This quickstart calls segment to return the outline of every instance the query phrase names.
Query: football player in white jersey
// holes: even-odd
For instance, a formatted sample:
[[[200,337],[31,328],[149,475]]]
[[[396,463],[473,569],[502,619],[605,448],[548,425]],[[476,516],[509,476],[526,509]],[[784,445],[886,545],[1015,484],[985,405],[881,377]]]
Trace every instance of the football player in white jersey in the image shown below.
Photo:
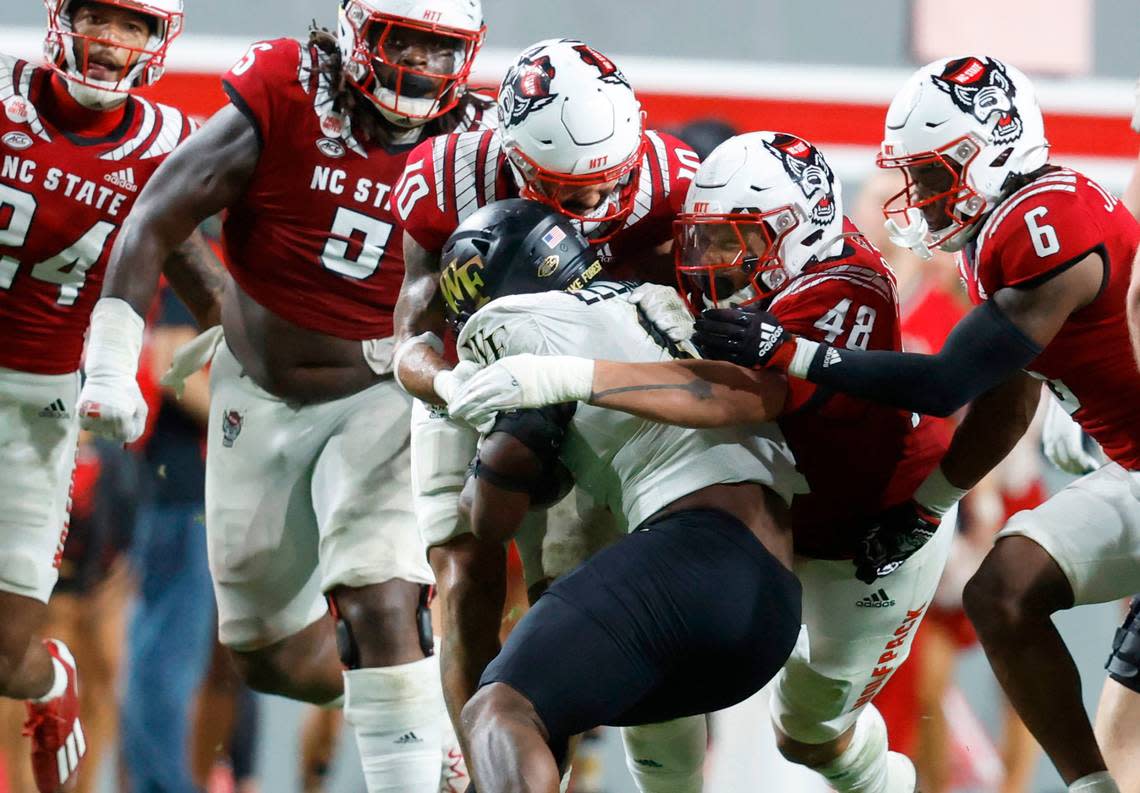
[[[500,415],[482,441],[469,485],[471,527],[478,538],[499,543],[513,536],[530,506],[557,500],[572,476],[593,498],[623,514],[632,533],[555,582],[520,623],[480,679],[480,689],[463,710],[461,723],[469,748],[468,765],[480,790],[556,792],[568,737],[600,724],[642,724],[702,713],[728,706],[754,693],[782,666],[798,636],[800,586],[790,570],[791,547],[785,509],[792,496],[806,487],[775,425],[744,430],[686,430],[586,405],[567,404]],[[661,361],[684,355],[631,299],[632,284],[602,280],[597,255],[568,219],[535,202],[514,198],[484,206],[460,226],[444,248],[440,292],[459,333],[460,358],[485,364],[509,354],[555,355],[588,351],[630,361]],[[714,681],[702,672],[715,657],[718,673]]]

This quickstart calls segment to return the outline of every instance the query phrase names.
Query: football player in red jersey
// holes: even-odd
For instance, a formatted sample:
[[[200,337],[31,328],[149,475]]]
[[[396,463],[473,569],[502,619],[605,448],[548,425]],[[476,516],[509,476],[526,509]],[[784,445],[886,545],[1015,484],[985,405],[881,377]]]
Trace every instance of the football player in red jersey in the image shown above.
[[[396,312],[398,377],[405,390],[424,402],[442,404],[451,367],[443,356],[445,294],[440,293],[441,249],[453,230],[479,207],[498,199],[520,196],[541,200],[576,220],[610,265],[628,273],[670,260],[671,226],[698,162],[696,155],[676,138],[643,128],[643,114],[626,77],[608,57],[579,40],[551,39],[527,47],[510,67],[499,92],[498,130],[457,133],[422,143],[411,155],[396,192],[396,208],[403,222],[406,274]],[[418,401],[413,413],[412,454],[417,518],[427,542],[445,610],[443,671],[449,707],[454,716],[474,691],[483,667],[496,654],[503,579],[488,572],[503,570],[503,548],[476,540],[458,513],[458,499],[478,436]],[[615,537],[601,510],[593,510],[591,519],[573,521],[590,530],[589,546]]]
[[[166,157],[194,128],[178,110],[130,95],[131,88],[152,84],[161,76],[167,48],[182,28],[182,0],[80,2],[76,0],[48,0],[47,58],[43,67],[0,54],[0,156],[0,324],[6,341],[0,353],[0,452],[5,474],[0,484],[4,537],[0,559],[0,695],[29,700],[27,732],[32,737],[34,774],[40,791],[54,791],[73,774],[85,749],[78,714],[74,660],[62,642],[39,639],[67,531],[69,491],[80,424],[74,414],[85,331],[102,282],[110,251],[139,192]],[[211,270],[209,254],[194,240],[159,261],[203,324],[216,312],[214,290],[220,290],[221,274]],[[139,393],[132,382],[128,400]]]
[[[906,501],[946,450],[934,426],[906,412],[773,377],[714,362],[674,362],[646,365],[521,357],[503,359],[461,385],[448,407],[458,417],[479,423],[488,411],[578,399],[663,421],[694,426],[725,426],[777,417],[812,491],[793,500],[791,516],[797,552],[795,571],[804,585],[804,636],[777,680],[771,703],[780,749],[788,758],[818,770],[837,790],[913,793],[915,770],[904,755],[888,752],[885,725],[871,701],[905,657],[945,564],[953,526],[928,513],[925,541],[884,557],[881,538],[867,534],[867,523],[885,508]],[[675,225],[678,277],[693,306],[764,305],[803,334],[853,349],[901,349],[895,277],[872,246],[843,215],[840,186],[820,150],[800,138],[786,133],[760,132],[734,137],[717,148],[700,167]],[[700,720],[626,730],[634,772],[643,791],[700,791],[703,741],[680,739],[684,730],[700,731]],[[653,319],[663,326],[692,326],[687,307],[678,305],[676,321]],[[696,752],[678,753],[678,746],[698,747]]]
[[[956,326],[941,351],[934,356],[839,349],[789,334],[771,315],[730,312],[706,317],[696,336],[711,353],[748,366],[764,364],[827,387],[921,412],[945,415],[975,400],[946,457],[927,485],[951,495],[972,486],[1011,449],[1035,411],[1043,380],[1111,460],[1036,508],[1013,516],[967,588],[963,600],[993,667],[1013,704],[1073,792],[1116,793],[1082,705],[1078,674],[1050,615],[1076,605],[1113,600],[1135,592],[1140,581],[1140,374],[1131,356],[1124,308],[1130,269],[1140,238],[1140,227],[1124,205],[1085,175],[1048,163],[1043,121],[1031,83],[1019,71],[991,57],[968,56],[937,61],[917,71],[890,105],[879,165],[903,170],[909,183],[885,209],[895,242],[923,253],[935,247],[958,252],[960,268],[976,308]],[[1133,667],[1140,658],[1140,643],[1130,641],[1116,653]],[[896,516],[893,533],[904,537],[912,528],[905,516]]]
[[[478,0],[342,0],[337,36],[316,32],[307,43],[287,38],[255,43],[222,79],[230,101],[173,157],[141,198],[122,243],[114,250],[106,288],[96,310],[89,347],[99,351],[99,365],[79,398],[90,426],[119,438],[135,407],[127,397],[145,313],[157,287],[158,263],[203,218],[227,208],[223,242],[234,283],[223,300],[221,333],[202,339],[177,365],[191,368],[213,358],[206,484],[207,533],[219,615],[219,634],[246,680],[257,689],[315,703],[329,703],[344,693],[346,720],[354,726],[369,790],[435,791],[440,782],[443,705],[427,607],[432,576],[413,517],[407,485],[410,400],[391,380],[392,314],[404,270],[391,190],[412,147],[430,135],[478,126],[487,102],[465,92],[467,79],[485,30]]]

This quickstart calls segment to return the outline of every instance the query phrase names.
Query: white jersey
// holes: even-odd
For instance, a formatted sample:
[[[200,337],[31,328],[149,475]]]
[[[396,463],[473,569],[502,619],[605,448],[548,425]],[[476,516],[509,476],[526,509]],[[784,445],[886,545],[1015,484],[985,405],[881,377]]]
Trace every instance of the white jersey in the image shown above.
[[[774,422],[746,428],[696,430],[664,425],[612,410],[580,403],[569,426],[560,456],[581,488],[625,518],[632,529],[664,507],[687,494],[720,483],[756,482],[769,487],[790,503],[794,494],[807,492],[806,482],[795,469],[795,459]],[[658,362],[672,358],[663,334],[657,333],[629,297],[634,286],[617,282],[596,282],[576,293],[550,292],[502,297],[479,309],[466,323],[458,339],[460,358],[486,364],[513,354],[566,355],[631,362]]]

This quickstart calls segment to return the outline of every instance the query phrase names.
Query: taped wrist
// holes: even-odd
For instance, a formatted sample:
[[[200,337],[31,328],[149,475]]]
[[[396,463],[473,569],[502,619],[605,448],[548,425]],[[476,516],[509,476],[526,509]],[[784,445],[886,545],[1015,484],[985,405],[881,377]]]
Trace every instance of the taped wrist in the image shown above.
[[[84,368],[88,377],[122,377],[132,381],[136,378],[145,325],[144,321],[127,302],[118,298],[101,298],[96,304],[92,312],[89,335],[85,353]]]
[[[967,494],[968,490],[956,487],[946,477],[939,464],[928,476],[916,490],[912,497],[916,503],[940,518]]]
[[[992,300],[977,307],[958,323],[937,355],[926,355],[887,351],[843,350],[822,345],[811,360],[807,379],[854,396],[929,415],[947,416],[1003,381],[1013,372],[1025,367],[1042,349],[1006,317]]]
[[[426,332],[407,339],[398,346],[392,356],[392,372],[397,383],[402,389],[407,390],[400,377],[400,363],[403,357],[414,347],[420,345],[427,345],[439,355],[443,355],[444,347],[442,339],[436,334],[432,332]]]

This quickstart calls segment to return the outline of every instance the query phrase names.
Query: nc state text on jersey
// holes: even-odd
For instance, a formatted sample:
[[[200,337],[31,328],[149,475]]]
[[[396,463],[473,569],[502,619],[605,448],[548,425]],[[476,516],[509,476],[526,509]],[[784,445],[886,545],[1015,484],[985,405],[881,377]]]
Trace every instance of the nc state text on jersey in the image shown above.
[[[68,173],[57,167],[49,167],[42,177],[42,187],[49,192],[63,191],[63,195],[76,201],[106,212],[112,216],[118,216],[123,203],[127,201],[128,196],[109,187],[85,178]],[[31,184],[37,180],[37,162],[12,155],[5,155],[0,170],[0,181],[10,181],[14,183]]]
[[[375,208],[389,209],[386,200],[391,191],[391,186],[387,184],[362,177],[357,179],[352,192],[353,201],[369,204]],[[335,195],[343,195],[347,188],[345,181],[348,176],[346,171],[339,169],[319,165],[314,168],[310,189],[325,191]]]

